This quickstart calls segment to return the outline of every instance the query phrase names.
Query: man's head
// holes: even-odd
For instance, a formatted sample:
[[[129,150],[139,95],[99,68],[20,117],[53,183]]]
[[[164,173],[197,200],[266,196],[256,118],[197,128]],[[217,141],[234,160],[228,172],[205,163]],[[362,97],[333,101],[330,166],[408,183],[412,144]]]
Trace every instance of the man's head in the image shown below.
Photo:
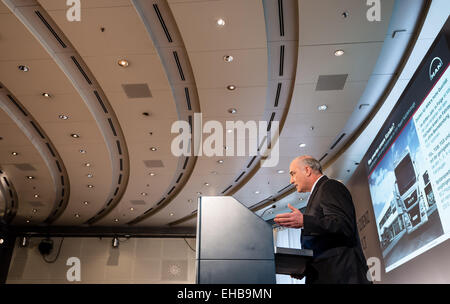
[[[317,160],[310,156],[300,156],[294,159],[291,163],[289,168],[290,174],[290,183],[295,185],[297,192],[310,192],[315,182],[322,174],[322,169],[320,164]]]

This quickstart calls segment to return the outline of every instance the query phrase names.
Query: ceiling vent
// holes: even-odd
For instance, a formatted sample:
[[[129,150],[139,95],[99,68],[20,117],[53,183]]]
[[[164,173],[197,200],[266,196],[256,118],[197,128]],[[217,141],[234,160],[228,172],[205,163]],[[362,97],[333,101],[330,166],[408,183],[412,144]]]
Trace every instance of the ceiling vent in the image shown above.
[[[346,80],[347,80],[348,74],[342,74],[338,75],[319,75],[319,77],[316,88],[316,91],[340,90],[344,88]]]
[[[15,167],[20,170],[25,171],[36,171],[36,167],[35,169],[32,165],[28,164],[15,164]]]
[[[160,160],[144,160],[144,164],[149,168],[157,168],[164,167],[163,162]]]
[[[147,84],[123,84],[122,87],[124,90],[127,97],[132,99],[137,98],[147,98],[152,97],[151,91],[150,90]]]

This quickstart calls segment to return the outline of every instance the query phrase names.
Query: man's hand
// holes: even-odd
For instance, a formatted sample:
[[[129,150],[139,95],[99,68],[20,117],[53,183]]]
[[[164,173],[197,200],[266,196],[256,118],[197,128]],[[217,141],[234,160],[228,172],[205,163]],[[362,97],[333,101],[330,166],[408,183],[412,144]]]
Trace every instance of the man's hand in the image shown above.
[[[288,204],[288,207],[293,211],[289,213],[278,214],[274,219],[275,222],[281,226],[291,228],[302,228],[303,226],[303,214],[297,209]]]

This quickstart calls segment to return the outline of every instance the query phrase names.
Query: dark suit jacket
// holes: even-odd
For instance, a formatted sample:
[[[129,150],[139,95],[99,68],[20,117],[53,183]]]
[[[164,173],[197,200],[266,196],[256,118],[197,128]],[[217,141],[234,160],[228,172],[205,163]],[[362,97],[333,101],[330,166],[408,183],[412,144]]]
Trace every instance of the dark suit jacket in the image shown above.
[[[304,216],[304,227],[301,233],[302,248],[313,250],[314,256],[311,262],[307,265],[305,273],[307,284],[322,283],[370,283],[366,278],[368,268],[361,246],[356,224],[355,211],[350,193],[343,184],[335,180],[323,176],[317,183],[309,199]]]

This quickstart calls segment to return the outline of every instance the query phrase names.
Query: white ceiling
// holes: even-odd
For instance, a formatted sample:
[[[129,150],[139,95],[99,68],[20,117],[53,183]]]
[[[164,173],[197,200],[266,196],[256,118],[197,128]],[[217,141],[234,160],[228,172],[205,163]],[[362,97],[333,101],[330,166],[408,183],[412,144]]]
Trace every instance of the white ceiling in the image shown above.
[[[295,76],[290,107],[280,136],[280,159],[277,167],[260,169],[232,195],[249,208],[289,185],[288,167],[291,160],[302,153],[319,158],[328,153],[327,161],[340,149],[328,150],[343,130],[349,134],[356,131],[369,112],[365,109],[360,111],[358,105],[368,101],[373,107],[381,95],[379,88],[388,84],[395,70],[391,65],[382,65],[379,58],[386,55],[391,28],[404,26],[397,19],[390,24],[395,0],[382,0],[381,21],[373,23],[366,20],[367,5],[361,0],[299,0],[298,6],[297,40],[284,41],[296,50],[297,65],[286,65],[286,75],[290,70]],[[67,22],[65,1],[43,0],[29,1],[40,5],[74,48],[103,91],[116,116],[124,137],[129,157],[129,179],[119,204],[94,225],[124,227],[160,201],[175,178],[180,159],[171,153],[170,146],[175,134],[171,134],[171,124],[180,118],[167,68],[131,0],[96,0],[82,1],[81,22]],[[67,207],[53,225],[80,226],[97,214],[105,205],[115,182],[113,159],[97,117],[92,113],[67,73],[15,14],[0,1],[0,81],[33,116],[51,141],[64,162],[70,183],[70,197]],[[227,120],[260,121],[264,118],[273,73],[279,66],[269,64],[268,57],[278,49],[268,41],[263,0],[222,0],[210,1],[168,0],[168,8],[179,30],[195,80],[203,121],[216,120],[224,126]],[[13,225],[41,224],[52,210],[55,192],[49,169],[33,144],[7,114],[0,110],[0,167],[13,183],[19,198],[19,208]],[[202,195],[220,195],[246,167],[251,157],[247,156],[199,156],[189,178],[172,201],[158,212],[138,222],[135,226],[166,227],[171,222],[186,218],[179,226],[192,227],[197,223],[191,214],[196,212],[198,192]],[[352,174],[346,170],[362,157],[361,152],[350,151],[326,171],[331,177],[346,179]],[[315,91],[319,75],[349,74],[342,90]],[[122,88],[123,84],[147,84],[153,97],[129,99]],[[302,207],[307,197],[302,194],[294,193],[276,204],[281,211],[289,201]],[[13,164],[28,163],[37,169],[31,182]],[[419,42],[426,46],[436,33],[428,29]],[[145,160],[162,160],[163,168],[147,168]],[[410,28],[397,38],[406,45],[412,36]],[[33,213],[32,200],[42,201],[44,206]],[[129,67],[123,68],[116,63],[123,58],[129,60]],[[19,65],[30,66],[30,71],[26,73],[17,70]],[[340,49],[346,51],[342,57],[334,57],[334,51]],[[235,59],[228,64],[222,59],[226,55],[232,55]],[[225,20],[225,27],[219,27],[216,22],[219,17]],[[316,108],[323,104],[329,105],[327,111],[321,112]],[[397,63],[403,58],[403,52],[396,52]],[[44,99],[42,92],[49,92],[53,97]],[[60,114],[69,115],[69,120],[58,119]],[[237,108],[237,114],[228,113],[229,108]],[[18,150],[20,156],[12,157],[10,152]],[[349,19],[342,18],[343,11],[349,12]],[[229,84],[238,88],[233,91],[226,90]],[[77,140],[71,137],[72,132],[81,135]],[[404,84],[409,74],[401,77]],[[305,143],[306,147],[300,148],[299,143]],[[39,198],[33,197],[39,190]],[[282,168],[286,173],[277,173]],[[407,66],[409,72],[415,68]]]

